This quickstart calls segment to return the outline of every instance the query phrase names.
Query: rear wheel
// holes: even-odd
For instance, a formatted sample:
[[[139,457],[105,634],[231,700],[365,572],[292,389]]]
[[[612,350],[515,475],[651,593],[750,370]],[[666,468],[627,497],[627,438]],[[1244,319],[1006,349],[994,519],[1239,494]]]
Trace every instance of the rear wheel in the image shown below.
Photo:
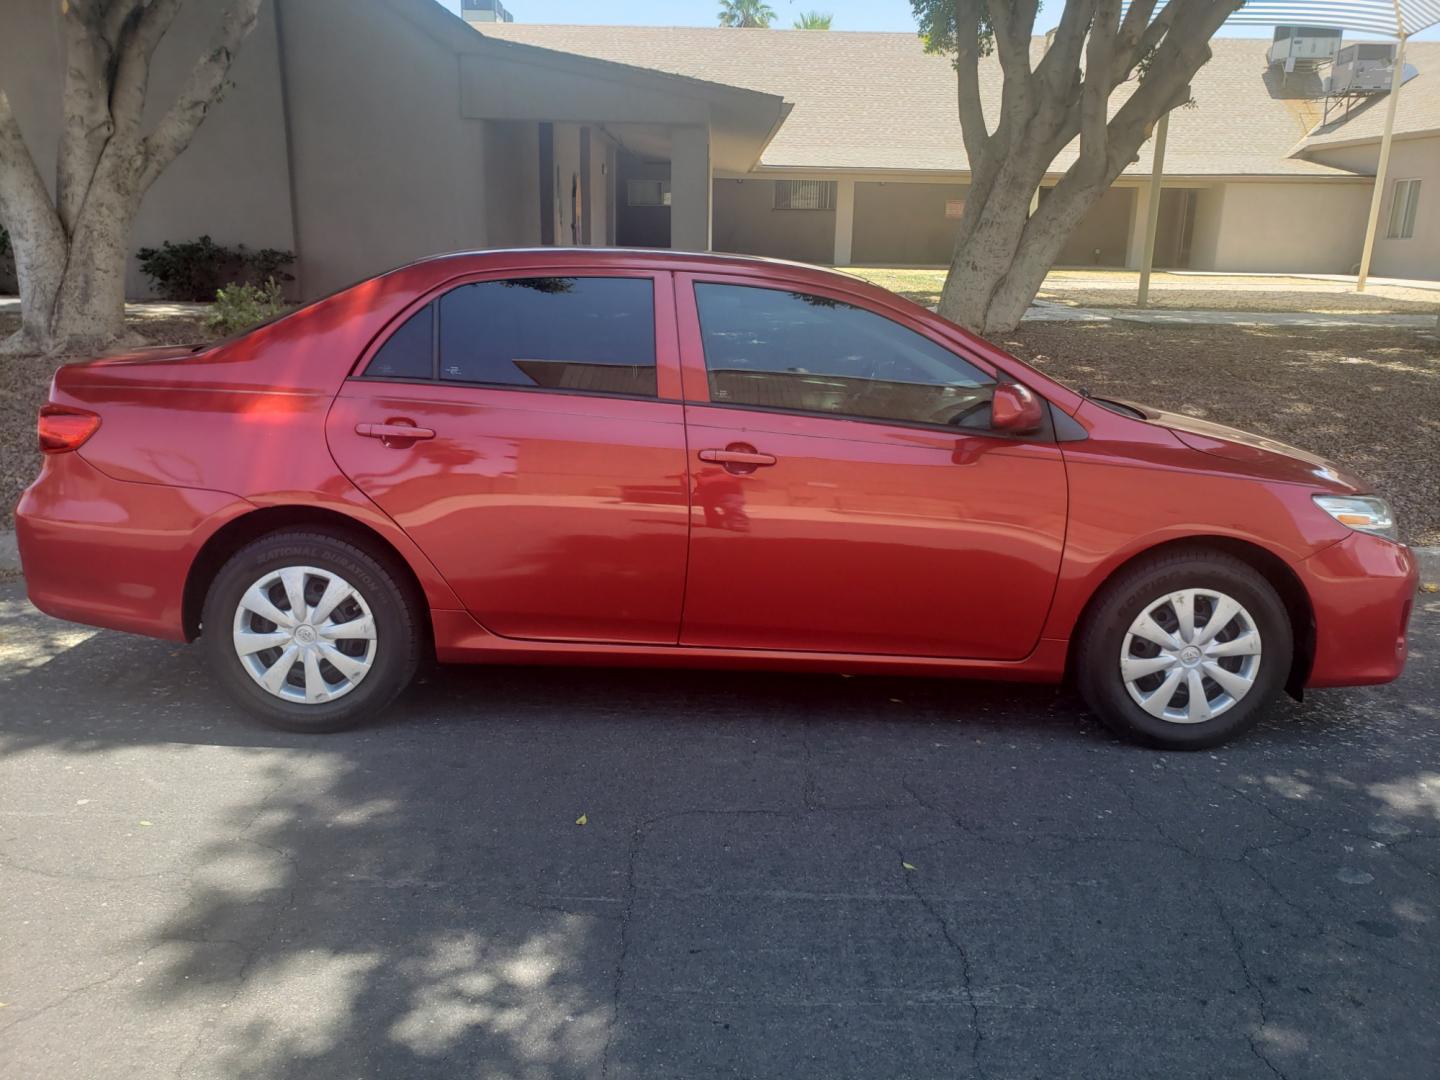
[[[1293,654],[1293,632],[1283,603],[1271,585],[1253,567],[1230,555],[1203,549],[1180,549],[1147,558],[1125,569],[1104,587],[1081,628],[1076,660],[1078,685],[1087,704],[1111,730],[1137,741],[1166,749],[1202,749],[1222,743],[1253,727],[1284,684]]]
[[[215,674],[250,712],[271,726],[301,732],[329,732],[355,726],[387,707],[411,681],[418,663],[421,639],[418,612],[402,586],[382,562],[352,542],[322,533],[287,531],[264,536],[233,555],[219,571],[207,595],[202,620],[204,646]]]

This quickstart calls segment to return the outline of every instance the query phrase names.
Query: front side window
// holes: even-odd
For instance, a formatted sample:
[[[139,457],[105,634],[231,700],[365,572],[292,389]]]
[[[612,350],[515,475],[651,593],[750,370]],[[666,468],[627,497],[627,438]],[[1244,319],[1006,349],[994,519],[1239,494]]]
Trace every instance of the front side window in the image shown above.
[[[827,297],[760,287],[696,283],[695,291],[711,399],[715,403],[921,424],[987,428],[995,381],[990,375],[927,338],[876,313]]]
[[[656,396],[656,367],[653,284],[650,278],[565,277],[551,276],[487,281],[458,286],[410,317],[377,351],[364,372],[371,377],[430,380],[436,372],[440,381],[642,396]]]

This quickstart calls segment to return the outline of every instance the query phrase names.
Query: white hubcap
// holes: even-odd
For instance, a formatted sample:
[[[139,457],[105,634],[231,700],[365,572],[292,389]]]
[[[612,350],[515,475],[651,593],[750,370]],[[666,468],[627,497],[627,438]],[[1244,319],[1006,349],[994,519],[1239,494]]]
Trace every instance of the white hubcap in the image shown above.
[[[1136,617],[1124,639],[1120,654],[1120,674],[1132,699],[1153,716],[1174,723],[1200,723],[1220,715],[1238,703],[1253,686],[1261,661],[1261,638],[1253,619],[1241,603],[1222,593],[1204,588],[1172,592],[1153,601]]]
[[[267,692],[290,703],[319,704],[335,700],[355,688],[373,666],[377,643],[376,623],[364,598],[353,586],[332,571],[298,565],[268,572],[247,588],[236,610],[232,633],[235,651],[245,671]]]

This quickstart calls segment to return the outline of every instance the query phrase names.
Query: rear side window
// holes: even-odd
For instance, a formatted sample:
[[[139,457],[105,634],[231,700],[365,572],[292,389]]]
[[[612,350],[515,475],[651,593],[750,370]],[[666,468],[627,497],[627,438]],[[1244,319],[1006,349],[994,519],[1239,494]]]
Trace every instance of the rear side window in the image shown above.
[[[418,311],[396,330],[372,358],[366,369],[365,375],[372,377],[414,380],[429,380],[434,376],[435,306],[432,302]]]
[[[407,320],[375,354],[365,372],[366,376],[430,381],[438,373],[439,381],[641,396],[657,395],[653,284],[650,278],[564,277],[529,277],[472,283],[455,288]]]

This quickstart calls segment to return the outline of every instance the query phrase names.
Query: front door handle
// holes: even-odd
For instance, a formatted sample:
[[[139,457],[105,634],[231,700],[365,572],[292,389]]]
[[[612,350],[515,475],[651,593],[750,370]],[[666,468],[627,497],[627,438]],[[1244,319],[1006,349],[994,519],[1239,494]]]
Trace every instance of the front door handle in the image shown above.
[[[386,422],[388,423],[358,423],[355,428],[356,434],[363,437],[378,438],[387,446],[403,442],[404,446],[414,441],[434,438],[436,433],[433,429],[420,427],[410,423]]]
[[[714,448],[700,450],[697,455],[702,462],[722,464],[729,472],[737,474],[748,474],[763,466],[774,466],[778,460],[774,455],[757,451],[753,446],[743,443],[733,443],[723,449]]]

